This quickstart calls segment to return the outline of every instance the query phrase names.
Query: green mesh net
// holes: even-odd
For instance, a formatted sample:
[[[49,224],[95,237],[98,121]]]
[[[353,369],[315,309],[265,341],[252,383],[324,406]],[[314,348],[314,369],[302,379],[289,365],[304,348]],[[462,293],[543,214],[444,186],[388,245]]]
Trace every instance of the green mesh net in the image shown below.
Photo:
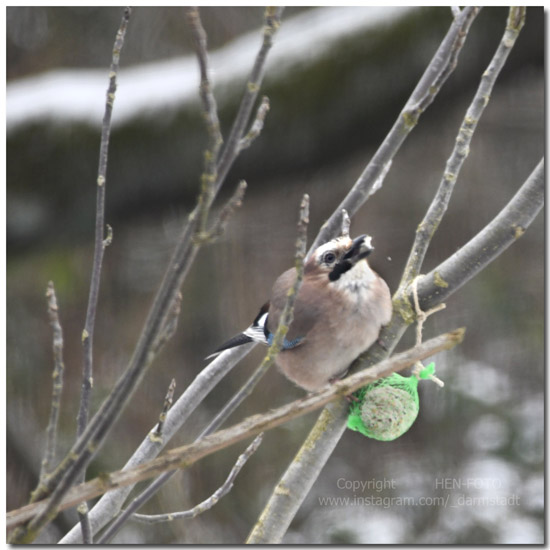
[[[348,428],[360,432],[367,437],[383,441],[391,441],[403,435],[413,424],[417,417],[419,409],[418,383],[419,379],[415,376],[406,377],[394,373],[387,377],[376,381],[360,389],[352,395],[358,400],[351,404],[348,419]],[[420,378],[426,379],[435,373],[435,366],[432,362],[419,373]]]

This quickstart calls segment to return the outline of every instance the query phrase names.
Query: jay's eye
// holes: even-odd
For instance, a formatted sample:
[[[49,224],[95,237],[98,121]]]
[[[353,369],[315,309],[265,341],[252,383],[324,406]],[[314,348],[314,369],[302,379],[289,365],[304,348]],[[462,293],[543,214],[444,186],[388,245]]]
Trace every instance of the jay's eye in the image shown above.
[[[336,259],[336,255],[332,252],[328,251],[330,252],[326,252],[323,256],[323,262],[328,265],[332,264]]]

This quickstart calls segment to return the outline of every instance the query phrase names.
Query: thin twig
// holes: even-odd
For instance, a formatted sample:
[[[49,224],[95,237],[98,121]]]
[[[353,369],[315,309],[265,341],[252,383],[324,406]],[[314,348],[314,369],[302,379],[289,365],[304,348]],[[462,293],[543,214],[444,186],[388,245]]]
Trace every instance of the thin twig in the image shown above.
[[[430,242],[445,213],[461,169],[470,149],[470,144],[480,119],[489,101],[496,80],[507,59],[510,52],[523,25],[523,16],[517,17],[515,11],[525,14],[525,7],[520,8],[511,8],[504,34],[496,51],[489,65],[483,74],[479,86],[460,126],[453,150],[448,160],[436,194],[424,218],[417,228],[414,243],[404,270],[401,285],[408,285],[418,276]]]
[[[295,282],[288,292],[285,304],[273,342],[261,364],[241,388],[226,404],[195,440],[198,441],[212,433],[221,426],[246,397],[250,395],[257,384],[272,365],[283,344],[285,336],[292,321],[293,315],[294,302],[300,288],[303,276],[303,265],[307,241],[307,228],[309,221],[309,197],[306,193],[301,200],[295,256],[295,267],[297,274]],[[127,520],[144,504],[153,497],[160,488],[175,474],[177,470],[172,470],[162,474],[149,485],[143,492],[139,494],[113,522],[102,536],[98,543],[102,543],[111,539],[120,529]]]
[[[283,346],[284,338],[293,320],[294,303],[302,283],[304,262],[307,238],[307,228],[309,221],[309,197],[306,193],[301,200],[300,213],[298,225],[298,235],[296,243],[295,263],[296,277],[294,284],[288,289],[285,305],[282,312],[277,329],[274,335],[273,342],[259,367],[241,388],[216,416],[200,435],[199,439],[211,433],[221,425],[246,397],[250,395],[259,381],[274,363]]]
[[[200,95],[209,138],[208,147],[204,154],[205,167],[201,179],[201,192],[199,198],[199,216],[198,233],[205,233],[209,210],[215,197],[215,186],[217,178],[217,162],[221,146],[223,142],[217,110],[217,104],[211,88],[209,63],[207,49],[207,36],[201,21],[198,7],[190,7],[185,9],[187,25],[191,32],[200,70]]]
[[[89,516],[88,512],[89,512],[88,504],[84,502],[77,507],[77,512],[80,524],[82,535],[83,544],[90,545],[94,543],[93,534],[91,527]]]
[[[94,255],[86,319],[82,335],[83,355],[84,355],[80,404],[77,420],[77,438],[82,435],[88,423],[90,402],[93,383],[93,345],[96,313],[100,287],[102,263],[105,249],[112,242],[112,228],[108,226],[107,238],[104,236],[105,198],[106,191],[108,155],[112,113],[117,86],[117,75],[119,67],[120,55],[124,42],[127,27],[131,12],[131,8],[126,7],[115,40],[112,53],[112,60],[109,73],[109,84],[107,92],[104,116],[102,126],[97,185],[95,240]],[[78,512],[81,522],[84,544],[92,544],[92,537],[87,512],[87,506],[83,506]],[[85,469],[83,468],[79,478],[82,482],[85,478]]]
[[[453,21],[449,30],[406,104],[383,142],[347,195],[324,224],[309,250],[308,255],[322,244],[337,236],[341,223],[341,213],[344,208],[351,218],[366,201],[375,185],[380,186],[382,174],[388,170],[388,165],[394,157],[408,135],[416,125],[420,116],[433,100],[439,91],[445,80],[453,70],[458,55],[471,25],[480,8],[465,7],[460,14]]]
[[[176,332],[179,315],[181,311],[182,294],[179,290],[175,296],[163,326],[152,348],[154,354],[157,355],[162,348],[172,337]]]
[[[194,237],[195,243],[205,244],[214,242],[222,236],[225,231],[229,219],[236,209],[241,206],[247,186],[246,181],[241,180],[230,198],[222,208],[216,218],[212,223],[210,228],[202,233],[198,232]]]
[[[249,130],[244,137],[242,137],[239,143],[238,150],[241,151],[249,147],[262,131],[265,119],[269,110],[270,106],[269,100],[267,96],[264,96],[257,110],[256,116]]]
[[[524,184],[492,221],[468,242],[452,255],[427,274],[418,279],[418,291],[420,306],[423,310],[429,309],[444,301],[452,294],[482,270],[512,244],[520,238],[542,208],[544,204],[545,185],[544,172],[544,157],[538,164]]]
[[[228,402],[199,436],[198,440],[213,432],[221,426],[246,397],[250,395],[257,384],[273,364],[277,356],[283,347],[284,339],[288,331],[293,319],[294,304],[302,283],[307,239],[307,229],[309,221],[309,196],[304,194],[300,206],[300,211],[298,225],[298,233],[295,250],[295,261],[296,279],[287,292],[286,300],[273,341],[261,364],[238,392]]]
[[[226,480],[210,497],[194,507],[190,510],[165,514],[150,515],[138,514],[134,514],[131,519],[146,524],[152,524],[180,519],[186,519],[193,518],[205,512],[213,507],[220,499],[231,491],[237,476],[250,457],[255,453],[262,441],[263,433],[260,433],[238,458]]]
[[[281,18],[284,7],[266,7],[264,18],[263,43],[257,55],[242,98],[238,112],[218,163],[218,180],[216,188],[221,185],[240,150],[241,142],[253,108],[254,103],[259,92],[265,71],[265,64],[268,53],[272,46],[274,36],[280,25]]]
[[[416,318],[416,345],[420,345],[422,341],[423,330],[424,324],[428,317],[433,314],[446,308],[446,304],[441,303],[427,311],[423,311],[420,307],[418,297],[417,285],[418,283],[418,278],[415,278],[412,283],[412,288]],[[418,379],[424,367],[422,362],[418,361],[414,366],[412,372]],[[444,387],[444,382],[438,378],[435,374],[430,374],[429,378],[440,387]]]
[[[388,376],[393,372],[403,370],[419,359],[424,359],[438,352],[451,349],[462,341],[464,336],[464,329],[457,329],[426,341],[422,344],[392,357],[354,375],[327,385],[320,391],[263,414],[254,415],[233,426],[210,435],[197,442],[174,449],[155,459],[132,469],[118,471],[110,474],[106,474],[71,489],[56,506],[61,510],[92,498],[112,489],[131,484],[153,477],[170,470],[189,466],[202,458],[231,445],[309,413],[336,399],[348,395],[359,388],[380,378]],[[34,503],[8,513],[7,524],[8,529],[43,513],[44,508],[49,508],[49,499]]]
[[[58,308],[54,285],[52,281],[49,281],[46,294],[48,306],[48,313],[51,326],[53,330],[53,347],[54,367],[52,375],[53,382],[50,415],[46,433],[46,444],[39,477],[41,481],[53,470],[55,463],[57,440],[57,431],[63,383],[64,366],[63,355],[63,332],[59,321]]]
[[[162,433],[167,413],[171,406],[172,406],[174,393],[176,385],[175,379],[172,379],[170,384],[164,401],[163,408],[159,416],[159,421],[155,430],[152,435],[154,438],[162,439]]]
[[[104,233],[105,202],[108,155],[112,113],[117,86],[117,76],[119,67],[120,55],[124,42],[127,26],[131,12],[131,8],[125,8],[119,29],[116,36],[112,52],[112,59],[109,74],[109,84],[106,96],[105,110],[102,125],[97,184],[95,233],[95,245],[92,271],[88,303],[85,323],[82,335],[82,341],[84,358],[81,397],[77,423],[77,437],[83,433],[88,422],[90,398],[93,384],[93,344],[96,312],[100,285],[102,265],[105,247],[112,241],[112,230],[108,232],[107,239]],[[85,478],[83,472],[81,479]]]

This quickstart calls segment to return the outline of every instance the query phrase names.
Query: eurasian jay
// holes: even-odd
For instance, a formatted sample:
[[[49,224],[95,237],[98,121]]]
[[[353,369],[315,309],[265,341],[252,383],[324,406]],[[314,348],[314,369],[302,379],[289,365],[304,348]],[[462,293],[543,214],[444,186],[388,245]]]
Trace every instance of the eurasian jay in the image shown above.
[[[351,363],[377,340],[381,327],[391,321],[392,305],[390,291],[384,280],[369,267],[366,258],[374,249],[371,244],[371,237],[363,235],[352,240],[346,235],[324,244],[315,250],[305,264],[303,280],[294,305],[294,319],[290,326],[281,351],[277,356],[276,363],[287,378],[308,391],[316,391],[326,384],[345,375]],[[264,305],[250,327],[221,346],[211,357],[227,349],[253,341],[271,345],[286,299],[288,289],[294,284],[297,271],[293,268],[284,272],[276,281],[273,287],[270,301]]]

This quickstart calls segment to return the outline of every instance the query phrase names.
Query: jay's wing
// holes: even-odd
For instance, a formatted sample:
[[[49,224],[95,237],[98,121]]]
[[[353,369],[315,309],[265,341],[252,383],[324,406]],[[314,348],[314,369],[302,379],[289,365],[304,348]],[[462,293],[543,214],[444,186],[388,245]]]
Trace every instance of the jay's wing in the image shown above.
[[[289,342],[296,342],[296,346],[306,337],[308,333],[313,327],[318,319],[319,314],[319,310],[316,299],[315,289],[307,285],[302,284],[294,306],[293,317],[294,319],[289,328],[286,338]],[[267,320],[267,329],[269,333],[274,333],[278,326],[281,314],[286,302],[288,289],[293,285],[296,277],[296,270],[293,267],[282,274],[277,280],[274,285],[270,302],[269,313]]]

